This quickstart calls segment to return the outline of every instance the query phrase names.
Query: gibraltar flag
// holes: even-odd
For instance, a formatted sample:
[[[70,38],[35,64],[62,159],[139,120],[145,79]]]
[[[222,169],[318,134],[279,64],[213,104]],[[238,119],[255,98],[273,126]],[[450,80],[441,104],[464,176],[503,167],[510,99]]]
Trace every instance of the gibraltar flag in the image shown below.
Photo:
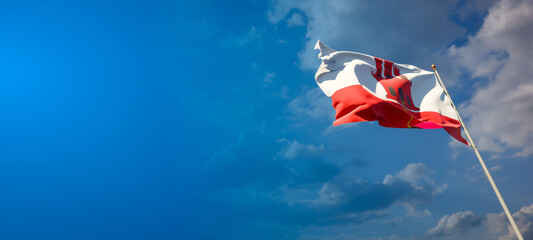
[[[461,135],[461,126],[456,111],[452,108],[450,100],[445,94],[443,89],[436,79],[435,73],[421,69],[411,65],[398,64],[375,57],[359,53],[333,50],[319,41],[314,48],[320,50],[319,57],[322,62],[315,76],[316,81],[321,89],[327,96],[332,98],[332,104],[336,111],[336,121],[332,124],[335,126],[346,123],[366,121],[378,121],[379,125],[386,127],[403,128],[416,128],[427,129],[444,128],[452,137],[465,144],[469,144]]]

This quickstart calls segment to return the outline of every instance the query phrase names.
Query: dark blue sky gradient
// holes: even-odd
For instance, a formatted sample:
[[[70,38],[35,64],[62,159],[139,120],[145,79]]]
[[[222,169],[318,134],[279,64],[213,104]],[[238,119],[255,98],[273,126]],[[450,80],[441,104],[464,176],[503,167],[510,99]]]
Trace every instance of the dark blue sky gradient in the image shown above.
[[[1,42],[2,117],[0,182],[1,196],[1,239],[165,239],[178,232],[181,201],[179,190],[183,186],[176,172],[176,162],[180,154],[180,117],[176,110],[178,100],[171,89],[172,65],[169,3],[126,2],[19,2],[3,3],[0,22],[3,35]]]
[[[0,239],[332,239],[406,239],[421,237],[445,215],[472,209],[478,220],[488,214],[502,211],[468,148],[449,147],[450,137],[441,129],[427,131],[383,128],[374,123],[363,123],[331,128],[334,112],[314,81],[315,72],[302,65],[303,50],[310,37],[311,13],[298,8],[290,9],[283,20],[276,22],[269,17],[278,1],[237,1],[3,1],[0,10]],[[449,37],[439,42],[426,43],[436,37],[415,39],[407,46],[381,37],[376,42],[357,37],[339,40],[333,48],[350,47],[342,50],[359,51],[369,54],[387,52],[394,43],[402,47],[391,53],[392,60],[417,61],[428,66],[433,62],[410,51],[417,44],[427,44],[427,51],[440,52],[452,45],[466,45],[470,36],[479,30],[491,4],[471,12],[466,1],[456,1],[444,15],[450,31],[438,34]],[[531,203],[533,194],[514,186],[531,182],[527,164],[495,158],[491,165],[504,166],[514,172],[495,171],[495,176],[513,212]],[[468,76],[466,81],[450,85],[459,105],[471,97],[478,78]],[[476,222],[472,235],[456,235],[457,239],[486,238],[485,228]],[[294,14],[301,15],[303,22],[289,26],[287,20]],[[359,29],[352,21],[354,31],[373,35],[377,28]],[[406,18],[405,22],[416,23],[418,18]],[[376,13],[369,10],[363,12],[369,16]],[[391,43],[381,49],[380,42]],[[454,77],[469,74],[450,73]],[[443,69],[453,69],[444,63]]]

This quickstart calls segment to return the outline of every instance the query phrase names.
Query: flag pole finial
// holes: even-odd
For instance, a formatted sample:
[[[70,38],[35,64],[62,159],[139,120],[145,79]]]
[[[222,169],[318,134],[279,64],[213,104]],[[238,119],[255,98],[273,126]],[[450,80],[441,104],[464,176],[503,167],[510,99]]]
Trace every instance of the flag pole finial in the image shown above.
[[[436,68],[435,64],[432,64],[431,67],[433,70],[436,70]]]

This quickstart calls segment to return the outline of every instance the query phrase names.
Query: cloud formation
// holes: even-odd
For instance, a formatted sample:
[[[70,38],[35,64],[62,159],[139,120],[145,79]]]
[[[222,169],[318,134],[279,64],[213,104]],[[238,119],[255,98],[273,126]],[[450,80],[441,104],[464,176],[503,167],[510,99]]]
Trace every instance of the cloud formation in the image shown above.
[[[262,128],[245,131],[236,143],[230,145],[213,155],[205,165],[203,172],[194,175],[206,177],[205,195],[217,196],[216,201],[230,209],[234,222],[240,219],[273,223],[283,222],[287,226],[333,226],[349,224],[357,224],[386,215],[389,209],[396,206],[406,208],[405,216],[410,216],[426,204],[430,203],[435,195],[441,193],[447,186],[434,183],[430,176],[432,171],[421,163],[413,163],[393,174],[387,174],[382,182],[368,181],[347,172],[347,168],[341,168],[327,156],[331,149],[324,145],[319,145],[281,138],[276,141],[269,140],[268,131]],[[362,159],[353,164],[368,164]],[[428,213],[427,209],[419,212]],[[252,217],[249,213],[255,213]]]
[[[397,1],[353,1],[349,0],[329,1],[311,0],[313,1],[281,0],[275,2],[273,7],[268,13],[269,22],[276,24],[283,21],[293,21],[288,16],[295,10],[306,16],[307,22],[306,44],[304,49],[299,54],[302,69],[316,69],[319,64],[316,51],[312,48],[318,39],[337,49],[344,50],[366,51],[365,53],[388,57],[393,59],[401,57],[406,61],[422,58],[427,59],[428,56],[435,56],[434,51],[451,42],[463,34],[465,30],[450,20],[447,11],[456,5],[458,1],[412,1],[408,3]]]
[[[316,146],[312,144],[302,144],[295,140],[291,141],[283,138],[282,139],[278,139],[277,142],[285,143],[286,145],[282,151],[278,153],[285,158],[290,160],[295,159],[300,157],[304,157],[311,158],[315,155],[324,152],[324,145],[322,144],[318,146]]]
[[[343,173],[339,174],[333,179],[322,184],[315,194],[295,189],[287,189],[288,194],[285,200],[292,205],[304,207],[315,217],[313,222],[308,224],[317,225],[326,225],[335,224],[356,223],[382,215],[384,211],[393,206],[406,206],[408,211],[406,215],[412,215],[412,209],[416,209],[422,204],[429,203],[434,195],[440,193],[445,189],[446,185],[437,185],[429,178],[430,170],[424,165],[420,163],[410,164],[404,169],[393,175],[391,174],[387,175],[382,183],[376,182],[369,182],[354,176]]]
[[[301,26],[305,24],[303,18],[300,14],[296,13],[294,13],[287,21],[287,26],[290,27]]]
[[[470,102],[464,105],[462,109],[465,115],[469,119],[468,126],[479,146],[483,151],[500,152],[508,150],[517,150],[516,156],[528,156],[533,154],[533,145],[529,144],[533,141],[533,85],[530,78],[533,74],[533,33],[533,2],[522,0],[502,0],[493,6],[486,17],[481,28],[474,36],[470,37],[464,46],[451,46],[449,53],[459,65],[463,66],[471,76],[489,80],[481,83],[481,87],[474,94]]]
[[[507,233],[499,238],[499,240],[513,240],[517,239],[513,229],[512,229],[506,216],[505,216],[503,212],[498,214],[487,214],[487,227],[491,232],[496,233]],[[520,211],[516,212],[512,215],[524,239],[533,239],[533,204],[529,205],[521,208]]]
[[[289,113],[296,117],[301,118],[311,118],[315,120],[321,119],[334,120],[335,112],[331,105],[331,100],[317,87],[312,89],[308,90],[302,95],[294,99],[287,104],[287,109]]]
[[[413,64],[423,68],[428,68],[429,63],[437,62],[450,86],[461,81],[461,69],[475,79],[482,81],[474,87],[472,100],[460,107],[461,112],[468,121],[468,125],[479,146],[483,150],[497,153],[510,150],[517,150],[516,156],[528,156],[533,154],[533,146],[528,143],[533,141],[533,93],[533,85],[527,76],[532,76],[533,34],[533,2],[524,0],[483,1],[483,3],[467,3],[456,1],[421,2],[412,0],[408,3],[395,1],[315,1],[279,0],[274,3],[268,14],[268,20],[274,24],[284,23],[291,24],[301,15],[305,17],[306,30],[305,47],[298,53],[301,69],[316,70],[320,62],[317,58],[317,53],[313,48],[318,38],[338,50],[360,51],[397,62]],[[475,26],[459,26],[458,23],[466,22],[471,18],[481,18],[488,8],[488,13],[482,22],[479,29]],[[455,11],[456,21],[450,20],[451,11]],[[464,38],[466,31],[472,31],[472,36]],[[445,47],[453,43],[457,43],[449,48]],[[375,10],[379,11],[378,17]]]
[[[430,229],[422,236],[419,238],[426,239],[430,239],[448,237],[452,237],[462,235],[482,225],[483,224],[487,229],[490,236],[499,235],[498,240],[513,240],[517,239],[514,231],[510,225],[506,216],[503,212],[497,213],[489,213],[484,216],[475,215],[471,210],[461,212],[457,212],[450,215],[446,215],[441,218],[436,226]],[[524,239],[533,239],[533,204],[530,205],[523,207],[512,215]]]
[[[482,222],[484,218],[480,216],[475,215],[472,211],[468,210],[463,212],[457,212],[450,215],[446,215],[441,218],[438,223],[435,227],[430,229],[426,232],[425,237],[429,239],[434,238],[446,237],[453,236],[466,232],[479,226]]]
[[[242,34],[242,35],[227,39],[222,42],[223,45],[230,47],[240,48],[255,41],[257,41],[261,39],[264,34],[264,30],[259,30],[254,26],[252,26],[246,33]]]

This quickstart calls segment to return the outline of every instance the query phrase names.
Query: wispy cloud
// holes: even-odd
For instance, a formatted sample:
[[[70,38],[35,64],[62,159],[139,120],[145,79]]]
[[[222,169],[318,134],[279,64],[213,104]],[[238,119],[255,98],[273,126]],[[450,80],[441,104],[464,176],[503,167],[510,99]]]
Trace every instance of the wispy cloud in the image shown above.
[[[308,90],[302,95],[294,99],[287,104],[287,110],[294,116],[298,118],[311,118],[316,120],[323,119],[333,120],[335,114],[333,109],[331,105],[331,100],[326,96],[323,93],[319,88],[313,88],[315,89]]]
[[[264,33],[264,30],[257,29],[255,26],[252,26],[247,32],[241,35],[234,37],[225,39],[222,43],[223,45],[231,47],[240,48],[245,46],[255,41],[257,41],[261,39]]]
[[[305,24],[302,15],[298,13],[294,13],[287,21],[287,26],[290,27],[301,26]]]
[[[336,226],[340,224],[360,224],[384,215],[391,207],[406,207],[405,216],[412,216],[414,212],[428,212],[419,208],[430,202],[435,195],[441,193],[446,186],[437,184],[430,177],[432,171],[421,163],[413,163],[393,174],[387,174],[382,182],[368,181],[350,174],[333,162],[326,160],[329,151],[328,146],[318,145],[282,138],[272,141],[264,127],[244,132],[236,143],[230,145],[213,155],[205,167],[205,172],[197,173],[198,178],[206,177],[209,187],[203,188],[207,195],[213,195],[211,191],[217,191],[217,202],[228,205],[236,219],[243,213],[249,221],[283,222],[289,226]],[[368,164],[365,160],[352,160],[357,168]],[[247,212],[261,213],[251,217]]]
[[[301,68],[311,70],[315,70],[319,64],[316,52],[313,47],[318,39],[322,40],[337,49],[346,50],[362,51],[379,56],[387,56],[393,60],[400,56],[407,61],[412,59],[416,60],[427,59],[431,56],[435,60],[438,51],[442,45],[448,44],[463,34],[465,30],[449,19],[447,10],[454,6],[455,2],[451,1],[439,1],[431,2],[421,1],[408,4],[397,1],[352,1],[348,0],[332,1],[323,1],[317,0],[307,1],[284,0],[276,2],[273,8],[268,13],[268,18],[271,23],[277,24],[285,20],[288,24],[293,21],[294,13],[290,18],[286,17],[296,9],[299,14],[305,15],[307,30],[305,48],[299,53]],[[397,17],[400,12],[403,17]]]
[[[318,146],[316,146],[312,144],[304,144],[300,143],[296,140],[290,141],[286,139],[282,138],[283,139],[278,139],[277,142],[285,143],[286,145],[283,150],[279,152],[280,155],[287,159],[295,159],[299,157],[310,157],[320,153],[324,152],[324,145],[322,144]]]
[[[263,82],[269,84],[273,83],[273,78],[276,77],[276,74],[271,72],[267,72],[269,73],[266,73],[264,79],[263,77]]]

